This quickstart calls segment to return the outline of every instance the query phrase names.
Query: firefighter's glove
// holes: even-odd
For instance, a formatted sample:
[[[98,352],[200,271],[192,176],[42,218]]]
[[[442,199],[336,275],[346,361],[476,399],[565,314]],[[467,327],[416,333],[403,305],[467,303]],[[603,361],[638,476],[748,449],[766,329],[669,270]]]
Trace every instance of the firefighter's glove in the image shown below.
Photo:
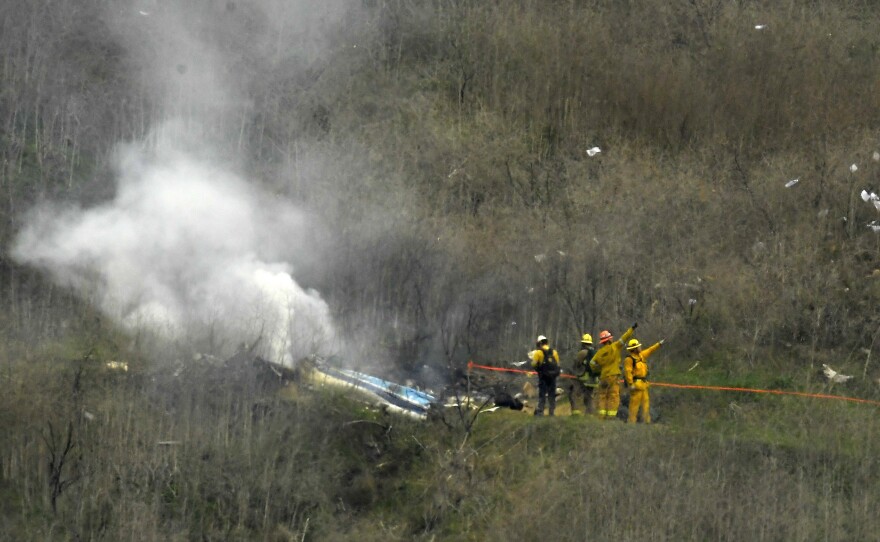
[[[661,339],[659,342],[660,345],[663,345],[665,341],[665,339]]]
[[[637,323],[633,323],[631,327],[634,330],[638,327],[638,323],[636,322]]]

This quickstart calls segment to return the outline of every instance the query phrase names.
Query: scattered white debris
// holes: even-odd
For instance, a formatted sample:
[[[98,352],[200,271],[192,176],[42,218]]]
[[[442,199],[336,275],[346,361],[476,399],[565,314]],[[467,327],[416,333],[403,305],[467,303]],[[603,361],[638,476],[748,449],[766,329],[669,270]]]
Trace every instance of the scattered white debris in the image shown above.
[[[853,173],[855,173],[857,170],[858,172],[858,166],[854,163],[850,166],[849,170]]]
[[[108,369],[115,370],[128,371],[128,362],[111,361],[107,361],[105,365]]]
[[[880,199],[876,199],[878,200],[874,200],[873,203],[874,207],[879,211],[880,211]]]
[[[880,233],[880,224],[879,222],[875,220],[867,225],[867,227],[871,228],[873,232],[878,233]]]
[[[824,209],[820,211],[819,211],[817,215],[820,218],[825,218],[828,214],[830,210],[828,209]]]
[[[90,421],[94,421],[95,417],[95,415],[85,410],[83,410],[83,415],[86,420]]]
[[[587,155],[591,157],[595,156],[601,152],[601,149],[598,147],[593,147],[591,148],[586,150]]]
[[[447,408],[468,408],[476,410],[488,403],[490,398],[484,395],[477,393],[470,395],[461,395],[457,397],[451,397],[442,405]]]
[[[728,407],[733,417],[738,417],[742,415],[742,407],[735,402],[730,402],[732,403],[729,403]]]
[[[139,14],[143,16],[149,16],[150,14],[151,13],[141,10],[139,10]]]
[[[700,361],[697,361],[696,363],[689,368],[687,372],[690,372],[693,371],[698,365],[699,367]]]
[[[688,304],[691,306],[692,306],[697,304],[697,300],[693,298],[691,298],[688,300]]]
[[[826,378],[833,383],[844,383],[853,378],[853,376],[849,375],[843,375],[839,373],[826,364],[823,364],[823,373]]]
[[[754,26],[754,28],[757,30],[762,30],[766,28],[768,26],[765,24],[759,24]]]
[[[795,178],[785,183],[785,187],[788,188],[790,188],[794,186],[799,182],[799,178]]]
[[[880,161],[880,152],[876,151],[874,151],[872,157],[872,158],[875,162]]]
[[[518,362],[511,362],[511,365],[518,367],[521,367],[525,365],[529,361],[520,361]]]
[[[557,249],[557,253],[562,257],[565,257],[567,255],[564,251],[558,250]]]
[[[872,193],[868,193],[866,190],[862,190],[860,194],[860,195],[863,200],[863,201],[868,202],[879,199],[876,193],[870,192]]]
[[[173,446],[180,445],[182,441],[159,441],[155,443],[158,446]]]
[[[512,326],[516,326],[518,324],[514,321],[512,321],[511,324]]]
[[[534,287],[530,287],[527,289],[527,293],[532,294],[534,291]]]
[[[494,406],[490,408],[484,408],[479,412],[493,412],[499,409],[501,407],[497,406]]]
[[[546,255],[542,253],[543,254],[538,254],[534,255],[534,258],[536,262],[540,263],[545,259]]]

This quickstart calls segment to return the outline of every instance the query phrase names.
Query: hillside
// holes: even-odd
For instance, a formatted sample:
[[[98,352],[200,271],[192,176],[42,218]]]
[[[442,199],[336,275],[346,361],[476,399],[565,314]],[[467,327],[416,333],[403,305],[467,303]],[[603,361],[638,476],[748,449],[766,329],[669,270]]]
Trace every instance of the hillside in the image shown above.
[[[10,367],[0,402],[2,417],[2,535],[7,539],[115,540],[493,540],[557,538],[563,540],[675,539],[758,540],[871,539],[878,526],[873,504],[879,495],[876,407],[801,399],[662,390],[653,391],[662,422],[651,426],[604,422],[587,417],[535,418],[509,409],[480,414],[469,429],[454,409],[444,409],[425,423],[375,411],[340,395],[279,383],[275,376],[241,360],[226,365],[194,360],[179,372],[131,363],[128,371],[114,371],[93,360],[41,361],[45,353]],[[53,471],[61,488],[52,505]],[[60,469],[46,469],[51,456]],[[662,378],[682,378],[661,370]],[[73,447],[63,455],[69,437]]]
[[[418,424],[375,416],[344,399],[263,387],[245,370],[230,376],[202,361],[228,358],[243,348],[288,366],[311,354],[388,378],[440,389],[462,379],[468,360],[503,365],[520,360],[542,334],[569,360],[584,332],[621,331],[637,320],[642,341],[667,340],[656,367],[670,381],[828,392],[817,371],[826,363],[855,379],[832,392],[880,400],[880,201],[869,196],[880,191],[880,17],[869,2],[675,0],[671,1],[199,0],[8,0],[0,5],[0,386],[0,538],[29,539],[530,539],[549,532],[562,539],[871,539],[877,527],[876,407],[799,399],[663,390],[656,397],[665,419],[656,429],[561,418],[539,424],[511,413],[482,415],[471,434],[455,419]],[[63,452],[69,427],[77,447],[54,482],[51,455]],[[106,369],[107,361],[129,362],[125,375]]]

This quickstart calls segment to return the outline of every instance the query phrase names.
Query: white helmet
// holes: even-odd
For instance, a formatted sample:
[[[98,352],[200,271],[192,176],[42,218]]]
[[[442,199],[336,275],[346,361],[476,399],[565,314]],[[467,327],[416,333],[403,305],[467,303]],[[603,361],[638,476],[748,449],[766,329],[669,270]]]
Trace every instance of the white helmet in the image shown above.
[[[539,342],[546,341],[547,339],[547,337],[543,336],[544,335],[539,335],[536,342],[541,343]]]

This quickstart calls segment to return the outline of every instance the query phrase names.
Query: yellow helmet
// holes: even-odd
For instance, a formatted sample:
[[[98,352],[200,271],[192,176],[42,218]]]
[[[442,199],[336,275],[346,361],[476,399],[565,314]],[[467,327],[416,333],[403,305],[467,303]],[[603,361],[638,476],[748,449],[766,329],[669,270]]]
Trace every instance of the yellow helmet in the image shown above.
[[[592,345],[593,344],[593,340],[591,335],[589,334],[584,334],[581,342],[583,343]]]
[[[627,348],[628,350],[632,350],[638,348],[642,346],[640,342],[636,339],[632,339],[628,341]]]

